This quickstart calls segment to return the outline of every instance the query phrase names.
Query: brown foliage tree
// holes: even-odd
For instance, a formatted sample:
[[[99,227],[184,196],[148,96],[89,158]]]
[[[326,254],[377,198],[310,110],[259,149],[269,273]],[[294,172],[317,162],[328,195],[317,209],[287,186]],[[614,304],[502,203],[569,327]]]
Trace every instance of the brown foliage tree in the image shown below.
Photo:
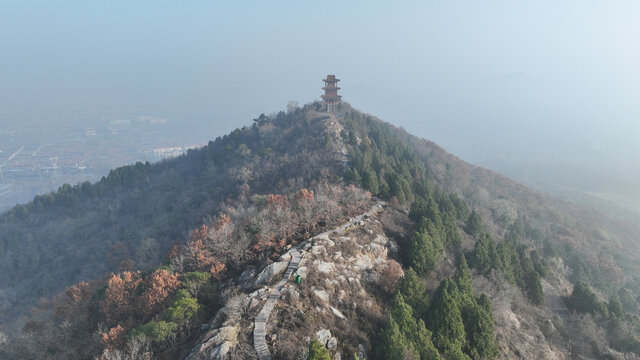
[[[210,269],[210,274],[211,272],[212,277],[216,278],[221,272],[225,270],[226,266],[225,264],[221,262],[216,259],[214,259],[214,261]]]
[[[380,283],[384,291],[390,294],[394,293],[398,285],[401,278],[404,274],[402,267],[398,262],[394,260],[390,260],[386,268],[382,274],[381,278]]]
[[[125,331],[123,327],[118,324],[117,326],[112,328],[107,332],[101,334],[101,342],[104,347],[108,349],[114,349],[123,347],[126,339],[125,335]]]
[[[157,313],[159,313],[166,300],[181,284],[176,275],[164,269],[159,269],[146,279],[143,285],[143,292],[137,299],[137,308],[143,316],[148,317]]]
[[[209,268],[213,264],[214,260],[212,253],[204,244],[200,238],[193,240],[186,244],[185,254],[188,266],[193,270],[204,270]]]
[[[133,316],[135,309],[135,291],[141,281],[139,272],[124,272],[119,274],[113,274],[107,282],[107,287],[105,291],[105,298],[101,304],[101,310],[107,319],[107,322],[111,325],[115,325],[120,322],[123,323],[130,320],[128,319]]]
[[[75,318],[82,315],[86,316],[88,312],[81,310],[87,306],[87,302],[91,300],[92,291],[90,285],[86,282],[81,282],[67,288],[60,302],[54,311],[54,316],[71,321]]]
[[[266,202],[267,206],[274,207],[285,208],[289,208],[290,206],[287,195],[274,194],[270,194],[267,198]]]
[[[223,214],[215,221],[214,225],[214,229],[217,231],[219,231],[224,227],[231,222],[230,218],[225,214]]]

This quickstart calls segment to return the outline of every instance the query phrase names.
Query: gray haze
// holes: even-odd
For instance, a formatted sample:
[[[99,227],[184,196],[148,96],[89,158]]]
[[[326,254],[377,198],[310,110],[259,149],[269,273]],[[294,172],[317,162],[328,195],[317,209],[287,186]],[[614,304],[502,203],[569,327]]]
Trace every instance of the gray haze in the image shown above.
[[[80,123],[111,114],[161,117],[176,125],[209,130],[211,139],[247,123],[259,113],[281,110],[291,99],[304,103],[319,98],[322,76],[334,72],[341,80],[343,98],[354,106],[434,141],[467,161],[493,168],[528,183],[552,190],[564,187],[599,193],[625,188],[624,192],[636,194],[640,165],[640,101],[640,46],[639,1],[403,1],[397,2],[347,1],[197,1],[171,2],[150,0],[100,2],[78,1],[17,1],[0,3],[0,127],[61,123]]]

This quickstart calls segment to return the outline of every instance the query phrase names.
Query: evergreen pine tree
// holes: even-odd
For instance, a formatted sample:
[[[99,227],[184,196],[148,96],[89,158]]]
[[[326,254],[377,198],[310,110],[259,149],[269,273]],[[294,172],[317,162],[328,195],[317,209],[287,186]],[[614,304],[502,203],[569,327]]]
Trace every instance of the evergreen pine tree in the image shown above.
[[[313,340],[310,344],[309,349],[308,360],[331,360],[330,354],[329,353],[327,349],[319,342],[317,340]]]
[[[469,234],[473,236],[478,236],[482,231],[482,221],[480,217],[474,209],[469,216],[466,222],[465,227],[465,231]]]
[[[381,349],[381,354],[383,359],[390,360],[420,359],[420,355],[411,342],[410,343],[401,332],[399,327],[395,320],[391,317],[382,334]]]
[[[490,237],[486,234],[483,234],[476,243],[472,255],[472,266],[476,269],[481,273],[486,274],[491,268],[492,263],[489,249],[491,245],[492,241]]]
[[[472,280],[471,276],[464,253],[460,253],[457,260],[455,278],[456,284],[460,292],[472,294],[474,291],[472,285]]]
[[[403,295],[406,302],[414,309],[414,313],[420,317],[426,312],[428,306],[426,290],[426,287],[411,266],[406,272],[399,286],[399,292]]]
[[[434,268],[436,260],[436,253],[431,236],[426,233],[417,232],[411,237],[410,248],[408,253],[410,266],[413,267],[418,274],[423,275],[429,272]]]
[[[541,305],[544,301],[542,288],[541,284],[540,277],[536,271],[532,269],[526,276],[526,291],[527,295],[531,302],[535,305]]]
[[[482,294],[478,300],[478,302],[468,309],[465,313],[464,325],[467,336],[467,342],[466,353],[474,359],[494,359],[499,354],[499,350],[495,342],[494,327],[494,323],[490,301],[486,295]]]
[[[456,285],[450,278],[445,278],[439,286],[433,299],[429,310],[427,326],[432,330],[434,343],[441,351],[445,352],[457,349],[461,349],[465,342],[465,331],[460,311],[456,303]]]
[[[374,195],[379,193],[379,190],[377,176],[376,174],[371,167],[367,167],[363,172],[362,179],[362,183],[363,187],[369,191]]]

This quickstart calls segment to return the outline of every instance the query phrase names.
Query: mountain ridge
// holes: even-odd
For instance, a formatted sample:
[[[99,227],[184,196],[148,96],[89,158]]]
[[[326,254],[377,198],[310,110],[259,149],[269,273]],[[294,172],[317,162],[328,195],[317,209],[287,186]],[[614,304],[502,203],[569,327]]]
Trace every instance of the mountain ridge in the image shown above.
[[[67,290],[69,298],[42,305],[27,323],[29,329],[43,329],[66,318],[60,308],[78,296],[91,319],[68,318],[74,331],[97,332],[106,340],[97,343],[85,337],[86,350],[76,357],[87,358],[116,353],[123,348],[123,334],[145,334],[155,340],[146,349],[165,359],[186,354],[194,341],[193,319],[204,321],[228,306],[247,267],[255,271],[277,261],[288,245],[295,245],[313,231],[324,228],[372,200],[359,187],[388,200],[392,209],[378,222],[385,225],[373,231],[389,239],[385,251],[400,247],[391,257],[404,265],[404,278],[396,270],[389,286],[382,286],[392,260],[366,277],[365,293],[378,304],[372,319],[384,327],[382,333],[370,333],[384,345],[371,346],[373,338],[368,338],[366,352],[375,358],[388,353],[393,336],[409,336],[402,327],[395,329],[392,325],[407,308],[414,313],[402,326],[425,327],[419,340],[401,340],[404,351],[422,356],[469,357],[511,358],[524,355],[542,358],[568,358],[573,350],[588,358],[598,358],[605,352],[619,359],[623,351],[635,351],[633,340],[619,345],[613,338],[633,339],[633,331],[618,324],[607,337],[579,332],[586,340],[577,339],[572,331],[580,322],[591,321],[586,328],[599,332],[608,320],[633,325],[633,303],[619,315],[615,302],[618,293],[640,294],[633,257],[638,252],[633,228],[549,195],[535,192],[495,172],[468,164],[434,144],[342,104],[337,115],[323,113],[316,102],[286,113],[257,117],[251,127],[244,127],[178,159],[154,165],[143,164],[117,169],[97,184],[63,188],[56,194],[38,197],[32,203],[15,208],[0,221],[0,240],[23,225],[54,224],[86,211],[88,203],[108,209],[111,227],[122,219],[124,225],[113,239],[107,237],[110,247],[95,269],[57,283],[44,294],[52,294],[81,279],[98,279],[107,269],[120,271],[78,288],[76,284]],[[155,306],[158,310],[142,316],[125,311],[125,303],[105,307],[118,282],[144,293],[156,279],[171,285]],[[442,338],[436,315],[447,295],[467,299],[456,304],[461,317],[462,339]],[[569,315],[559,304],[573,301],[570,284],[590,283],[597,298],[589,300],[596,307],[609,306],[612,310],[584,314],[572,307]],[[483,337],[474,337],[468,314],[491,320],[491,326],[482,330]],[[174,306],[191,302],[198,312],[176,321]],[[412,297],[405,291],[409,280],[425,283],[420,298]],[[530,336],[546,343],[544,352],[517,332],[524,323]],[[249,357],[242,335],[235,338],[239,358]],[[2,283],[6,309],[21,309],[7,295],[7,279]],[[138,231],[127,241],[126,229],[136,229],[136,218],[151,229]],[[14,251],[4,240],[1,266],[11,266],[7,250]],[[174,339],[155,337],[153,331],[178,324],[178,328],[164,328]],[[205,296],[194,289],[196,277],[204,279]],[[359,352],[358,344],[341,339],[350,351]],[[130,219],[120,216],[148,208],[158,211],[138,213]],[[122,209],[128,196],[130,204],[138,202],[130,212]],[[59,356],[76,350],[52,347]],[[92,297],[73,295],[91,289]],[[355,325],[339,336],[359,331]],[[108,329],[98,329],[99,321],[107,322]],[[103,200],[120,191],[121,198]],[[301,355],[306,344],[295,343]],[[96,249],[79,247],[76,254]],[[135,295],[128,306],[139,306]],[[312,329],[302,326],[300,332],[309,334]],[[163,237],[146,237],[154,231]],[[471,272],[466,267],[465,256],[469,258]],[[32,281],[34,272],[23,277]],[[29,335],[44,330],[28,330]],[[84,223],[103,213],[97,212]],[[207,190],[215,182],[216,190]],[[168,260],[161,259],[168,250]],[[64,229],[57,234],[70,234]]]

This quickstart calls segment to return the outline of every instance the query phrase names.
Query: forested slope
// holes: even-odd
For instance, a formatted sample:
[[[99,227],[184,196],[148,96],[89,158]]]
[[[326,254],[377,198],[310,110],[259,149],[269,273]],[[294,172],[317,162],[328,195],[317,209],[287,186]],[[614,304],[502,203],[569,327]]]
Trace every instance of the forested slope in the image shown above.
[[[202,223],[205,217],[215,216],[227,198],[234,198],[242,192],[241,185],[246,184],[254,191],[268,190],[274,192],[296,182],[305,183],[320,176],[320,169],[336,167],[334,154],[325,150],[322,120],[309,118],[308,108],[287,113],[281,112],[271,118],[263,115],[255,120],[253,125],[239,129],[181,157],[155,164],[140,163],[115,169],[96,184],[64,185],[57,192],[38,196],[31,203],[16,206],[0,218],[0,323],[7,322],[34,304],[41,297],[47,297],[78,281],[98,278],[108,271],[142,269],[157,265],[174,243],[186,238],[189,230]]]

